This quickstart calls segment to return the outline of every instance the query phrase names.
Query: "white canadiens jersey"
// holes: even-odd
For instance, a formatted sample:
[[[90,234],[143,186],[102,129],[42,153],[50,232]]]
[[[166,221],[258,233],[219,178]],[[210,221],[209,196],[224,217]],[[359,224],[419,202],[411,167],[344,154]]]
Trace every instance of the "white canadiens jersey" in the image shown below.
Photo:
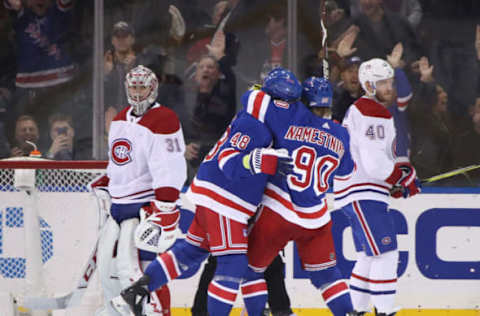
[[[396,133],[392,116],[386,108],[375,100],[368,97],[362,97],[356,101],[350,107],[342,123],[347,129],[350,135],[350,146],[352,158],[356,165],[356,169],[351,177],[347,179],[341,179],[335,178],[334,185],[335,208],[339,208],[351,202],[358,200],[371,200],[382,201],[388,203],[390,196],[389,190],[392,186],[385,181],[393,171],[395,163],[395,159]]]
[[[109,162],[107,168],[107,174],[109,178],[109,192],[114,203],[133,203],[146,202],[156,199],[168,200],[172,193],[180,191],[186,179],[186,162],[184,157],[185,147],[183,133],[177,115],[170,109],[155,103],[142,117],[137,117],[132,114],[133,108],[129,106],[121,111],[112,121],[109,133]]]

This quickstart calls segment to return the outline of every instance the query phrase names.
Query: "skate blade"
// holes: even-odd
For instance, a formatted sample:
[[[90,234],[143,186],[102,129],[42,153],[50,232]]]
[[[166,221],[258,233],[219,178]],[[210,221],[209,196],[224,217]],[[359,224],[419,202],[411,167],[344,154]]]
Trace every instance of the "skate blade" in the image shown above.
[[[111,299],[110,303],[113,308],[119,313],[123,316],[135,316],[133,312],[130,309],[129,305],[125,302],[121,296],[118,296]]]

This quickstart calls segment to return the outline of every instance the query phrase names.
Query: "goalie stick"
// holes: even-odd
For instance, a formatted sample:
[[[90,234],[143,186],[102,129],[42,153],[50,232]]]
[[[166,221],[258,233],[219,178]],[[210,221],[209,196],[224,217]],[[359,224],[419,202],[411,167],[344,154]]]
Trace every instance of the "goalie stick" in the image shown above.
[[[108,212],[105,205],[106,201],[96,197],[96,200],[99,212],[99,234],[92,252],[88,259],[88,260],[82,271],[81,277],[77,284],[76,288],[66,295],[57,297],[26,297],[22,299],[17,298],[16,301],[20,303],[21,307],[27,308],[33,310],[40,310],[63,309],[71,308],[79,305],[86,291],[90,281],[97,267],[97,252],[99,241],[101,236]]]
[[[33,310],[65,309],[77,306],[80,304],[84,294],[93,275],[97,267],[96,262],[97,258],[98,238],[96,244],[82,272],[82,275],[75,289],[66,295],[58,297],[25,297],[21,303],[21,307],[27,308]]]

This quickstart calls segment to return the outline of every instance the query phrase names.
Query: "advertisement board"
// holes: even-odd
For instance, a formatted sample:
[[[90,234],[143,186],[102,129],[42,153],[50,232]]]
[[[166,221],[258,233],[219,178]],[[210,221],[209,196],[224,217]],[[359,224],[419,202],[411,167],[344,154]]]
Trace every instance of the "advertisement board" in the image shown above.
[[[410,199],[393,200],[391,206],[397,229],[400,254],[397,304],[406,309],[453,309],[474,310],[480,308],[480,194],[459,191],[454,193],[441,193],[420,194]],[[67,293],[73,289],[82,268],[97,238],[97,221],[98,215],[93,197],[87,193],[40,193],[37,202],[40,219],[43,271],[42,279],[50,285],[55,283],[55,294]],[[24,213],[22,192],[6,193],[0,192],[0,292],[18,292],[24,289],[26,271],[23,220]],[[319,292],[312,286],[301,268],[294,244],[290,243],[285,249],[286,283],[293,307],[302,309],[325,308]],[[356,256],[348,221],[340,210],[331,211],[338,264],[344,276],[348,278]],[[171,285],[172,307],[189,308],[192,304],[200,273],[174,281]],[[189,210],[182,210],[182,226],[185,230],[194,215]],[[242,306],[241,300],[237,299],[237,306]]]

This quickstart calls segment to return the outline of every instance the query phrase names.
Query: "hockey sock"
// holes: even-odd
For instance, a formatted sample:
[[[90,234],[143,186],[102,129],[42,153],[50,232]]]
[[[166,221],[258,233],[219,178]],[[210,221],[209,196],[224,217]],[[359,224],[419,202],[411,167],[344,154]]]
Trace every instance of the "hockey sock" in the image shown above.
[[[388,315],[395,312],[395,299],[397,284],[397,275],[398,259],[399,255],[397,250],[387,252],[373,258],[370,273],[370,279],[376,281],[370,285],[370,287],[372,294],[372,300],[373,304],[377,309],[379,313],[385,313]]]
[[[241,286],[241,289],[244,302],[247,309],[248,315],[253,316],[263,315],[267,299],[267,286],[264,278],[263,273],[259,273],[255,272],[249,267],[246,274],[245,279]]]
[[[208,288],[207,308],[210,315],[221,316],[228,316],[235,301],[238,290],[247,268],[247,258],[245,254],[236,254],[234,255],[227,255],[217,256],[217,266],[214,277]]]
[[[199,264],[208,256],[208,251],[205,250],[199,247],[194,246],[182,240],[177,243],[168,251],[160,255],[153,261],[149,264],[145,272],[150,278],[149,286],[149,291],[152,291],[172,280],[176,278],[184,272],[191,268],[197,268]]]
[[[336,316],[342,316],[348,313],[353,311],[353,308],[349,291],[348,286],[344,280],[339,280],[331,284],[322,290],[322,296],[326,304],[332,313]]]
[[[310,278],[313,285],[321,291],[323,299],[334,316],[343,316],[350,312],[354,311],[353,310],[349,289],[347,283],[343,279],[338,267],[334,266],[322,270],[309,272]]]
[[[368,256],[364,252],[360,252],[356,255],[358,256],[350,278],[350,293],[354,309],[357,311],[362,312],[368,311],[370,308],[370,301],[371,297],[370,292],[370,283],[368,282],[370,270],[373,258]]]

